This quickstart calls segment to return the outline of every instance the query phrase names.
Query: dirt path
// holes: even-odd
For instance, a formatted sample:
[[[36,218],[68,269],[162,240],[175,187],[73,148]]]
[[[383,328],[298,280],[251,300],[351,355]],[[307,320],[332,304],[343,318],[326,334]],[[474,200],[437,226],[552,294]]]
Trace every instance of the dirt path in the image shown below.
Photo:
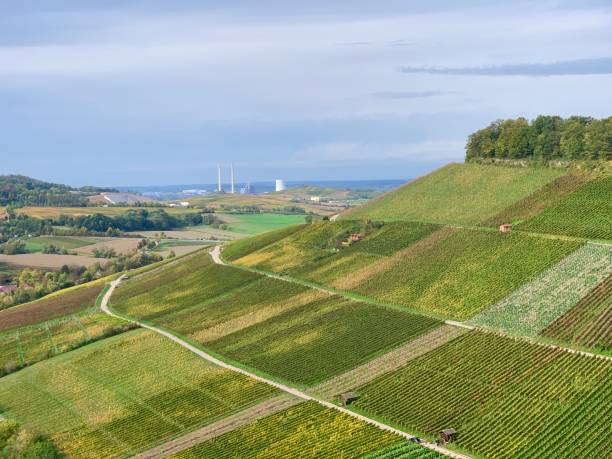
[[[310,395],[298,389],[257,375],[253,373],[225,362],[192,345],[169,332],[144,323],[139,322],[136,320],[115,314],[108,306],[109,301],[115,289],[121,282],[124,276],[122,276],[111,283],[101,302],[101,307],[102,311],[111,316],[132,322],[166,337],[167,338],[192,352],[205,360],[218,366],[237,373],[242,374],[255,380],[269,385],[304,401],[314,401],[325,407],[336,410],[386,431],[397,434],[409,440],[416,437],[415,436],[388,425],[316,397]],[[422,446],[439,452],[440,453],[456,459],[466,459],[470,456],[463,455],[439,446],[433,443],[423,442]],[[213,250],[220,261],[219,252],[218,246]]]
[[[289,408],[301,402],[301,400],[297,398],[285,395],[280,395],[251,407],[233,415],[156,447],[135,456],[134,459],[162,459],[178,453],[186,449],[208,440],[218,437],[235,429],[251,423],[255,421]]]

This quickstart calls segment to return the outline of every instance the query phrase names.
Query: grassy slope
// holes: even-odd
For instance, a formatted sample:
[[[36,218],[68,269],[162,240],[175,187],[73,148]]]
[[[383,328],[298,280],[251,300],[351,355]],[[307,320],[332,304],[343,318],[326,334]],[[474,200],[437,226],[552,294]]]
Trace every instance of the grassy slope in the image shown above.
[[[258,214],[228,214],[220,215],[221,219],[228,222],[229,230],[240,234],[253,235],[281,228],[290,225],[303,224],[305,219],[305,215],[289,215],[266,213],[260,213]]]
[[[515,202],[527,196],[563,174],[566,171],[543,168],[518,168],[471,164],[451,164],[416,180],[361,207],[344,214],[346,218],[366,218],[382,220],[401,220],[474,225],[497,214]]]
[[[3,378],[0,387],[0,405],[3,415],[29,425],[46,434],[70,456],[86,458],[96,458],[126,455],[199,427],[277,393],[275,389],[238,374],[211,365],[159,335],[139,330],[101,341],[39,364]]]
[[[303,459],[311,458],[338,457],[351,458],[359,457],[376,450],[396,444],[402,440],[401,436],[381,430],[347,415],[321,406],[313,402],[305,402],[296,406],[192,447],[172,457],[178,459],[215,458],[228,458],[299,457]],[[416,447],[426,452],[425,448]]]
[[[588,182],[551,207],[546,209],[533,218],[520,225],[520,229],[527,231],[566,235],[594,239],[612,240],[612,175],[606,175]]]
[[[442,429],[452,427],[458,430],[457,444],[484,457],[607,457],[610,452],[609,442],[600,434],[609,428],[609,399],[612,386],[612,362],[582,356],[489,334],[471,332],[410,362],[401,369],[383,376],[357,390],[361,397],[355,404],[358,408],[434,437]]]

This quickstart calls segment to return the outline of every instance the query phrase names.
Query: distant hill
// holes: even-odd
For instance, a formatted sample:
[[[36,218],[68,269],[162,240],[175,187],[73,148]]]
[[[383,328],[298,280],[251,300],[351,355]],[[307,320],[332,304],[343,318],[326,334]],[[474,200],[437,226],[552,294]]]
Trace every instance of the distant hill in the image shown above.
[[[65,185],[47,182],[20,175],[2,175],[0,178],[0,206],[24,206],[28,205],[33,206],[83,206],[87,205],[87,196],[105,191],[114,191],[109,189],[92,187],[86,187],[78,189]]]

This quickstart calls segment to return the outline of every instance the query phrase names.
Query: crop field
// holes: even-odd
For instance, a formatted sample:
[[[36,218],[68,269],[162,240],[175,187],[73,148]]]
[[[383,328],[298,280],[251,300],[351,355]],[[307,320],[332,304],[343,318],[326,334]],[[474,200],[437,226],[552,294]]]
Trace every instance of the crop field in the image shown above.
[[[246,255],[261,249],[282,239],[302,229],[304,227],[297,225],[292,225],[284,228],[274,230],[255,236],[234,241],[224,247],[223,254],[224,258],[231,261],[236,260]]]
[[[286,311],[262,322],[243,328],[216,340],[207,342],[205,346],[223,355],[280,378],[302,385],[311,385],[347,370],[399,345],[417,337],[439,325],[435,320],[365,303],[361,303],[333,296],[329,296]]]
[[[176,459],[217,458],[261,458],[268,457],[287,458],[291,457],[310,458],[356,458],[389,446],[395,446],[404,439],[397,434],[386,432],[343,413],[319,405],[315,402],[305,402],[296,406],[192,447],[172,457]],[[442,456],[413,456],[417,458]],[[413,447],[429,451],[414,444]]]
[[[109,260],[96,258],[88,256],[49,254],[36,253],[10,255],[0,254],[0,263],[5,263],[9,265],[19,267],[42,268],[55,269],[60,268],[64,265],[84,266],[88,267],[97,263],[103,264]]]
[[[144,330],[135,330],[78,349],[4,377],[0,386],[0,409],[3,416],[16,420],[48,436],[69,456],[93,458],[130,455],[234,413],[278,393],[274,388],[221,368],[213,366],[163,337]]]
[[[581,172],[571,172],[557,178],[532,194],[521,200],[513,204],[492,218],[491,218],[480,224],[487,226],[497,226],[506,223],[510,223],[517,224],[534,217],[544,210],[557,204],[566,196],[574,191],[593,178],[590,174]]]
[[[473,225],[496,215],[514,203],[528,196],[563,174],[564,171],[547,168],[520,168],[474,164],[451,164],[407,184],[396,191],[389,193],[345,214],[344,218],[383,220],[402,220],[441,223],[452,223]]]
[[[413,430],[435,437],[441,429],[452,427],[458,431],[456,444],[478,455],[493,458],[520,457],[567,457],[578,458],[609,457],[612,452],[605,433],[609,431],[609,404],[612,393],[612,363],[602,359],[587,357],[491,334],[470,332],[410,362],[399,370],[385,375],[358,389],[360,397],[353,405],[360,411],[382,417]]]
[[[571,309],[541,332],[540,335],[574,344],[589,347],[608,353],[612,350],[612,276],[609,276]]]
[[[102,291],[108,279],[102,279],[80,286],[74,287],[50,294],[40,300],[16,306],[0,311],[0,332],[38,323],[46,321],[90,308],[94,306],[97,298]]]
[[[194,307],[232,290],[260,279],[260,275],[228,267],[213,264],[207,253],[196,253],[184,262],[174,264],[125,283],[118,288],[112,299],[113,306],[119,311],[133,317],[146,320],[154,320],[169,313],[176,313],[182,310]]]
[[[553,206],[545,210],[532,219],[519,226],[521,230],[554,234],[558,234],[593,239],[612,240],[612,198],[612,175],[606,175],[588,182]]]
[[[470,317],[499,300],[531,278],[560,260],[580,246],[579,242],[540,238],[517,233],[503,234],[492,232],[469,230],[447,230],[431,244],[426,244],[418,250],[409,247],[381,270],[372,265],[372,275],[368,276],[368,267],[358,277],[360,284],[350,286],[353,291],[388,302],[413,308],[438,315],[462,320]],[[350,273],[347,280],[353,281]]]
[[[612,247],[601,245],[587,244],[576,251],[529,282],[524,284],[501,301],[482,311],[470,321],[472,324],[499,329],[515,335],[535,337],[544,329],[575,305],[597,285],[612,274]]]
[[[0,375],[9,373],[17,369],[74,349],[106,337],[121,333],[134,327],[122,320],[92,311],[85,314],[73,315],[0,334]]]
[[[401,441],[400,443],[378,450],[363,457],[363,459],[431,459],[444,458],[445,456],[435,451],[431,450],[407,441]]]
[[[76,251],[83,254],[90,255],[96,250],[105,249],[103,248],[113,249],[118,254],[125,254],[134,250],[137,249],[137,245],[141,241],[137,238],[104,238],[104,239],[94,244],[83,246],[76,250]]]
[[[40,252],[48,245],[53,245],[59,248],[64,248],[68,250],[72,250],[78,248],[93,244],[99,241],[95,238],[90,238],[70,236],[38,236],[26,240],[26,249],[30,252]]]
[[[285,227],[291,225],[303,224],[305,220],[305,215],[289,215],[270,213],[251,213],[249,214],[219,214],[220,218],[228,224],[229,230],[238,233],[249,235],[253,235]]]

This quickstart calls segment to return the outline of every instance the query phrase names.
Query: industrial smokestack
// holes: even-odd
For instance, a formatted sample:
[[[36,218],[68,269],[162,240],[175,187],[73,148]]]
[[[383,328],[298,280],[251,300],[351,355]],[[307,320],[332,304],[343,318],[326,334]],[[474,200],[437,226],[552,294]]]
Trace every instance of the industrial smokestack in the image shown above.
[[[233,164],[230,165],[231,181],[231,194],[234,194],[235,192],[234,173],[234,168]]]
[[[219,164],[218,166],[218,185],[217,192],[221,193],[222,192],[223,192],[222,184],[221,179],[221,168]]]

